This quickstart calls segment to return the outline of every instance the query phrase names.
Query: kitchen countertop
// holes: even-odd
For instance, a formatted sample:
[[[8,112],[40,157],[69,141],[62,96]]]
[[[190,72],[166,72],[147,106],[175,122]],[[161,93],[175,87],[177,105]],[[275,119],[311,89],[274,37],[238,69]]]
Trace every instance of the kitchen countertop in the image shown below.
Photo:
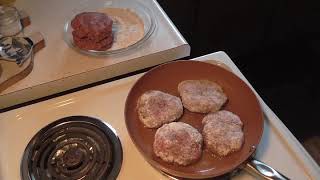
[[[17,0],[15,3],[18,9],[22,9],[30,15],[31,23],[24,31],[25,36],[29,35],[33,32],[42,32],[47,46],[36,54],[34,60],[34,66],[32,72],[25,78],[0,93],[0,109],[43,97],[71,89],[138,70],[156,65],[165,62],[188,56],[191,48],[159,5],[156,0],[137,0],[146,6],[153,12],[156,22],[156,29],[151,37],[138,48],[123,54],[109,56],[100,58],[87,56],[79,53],[68,47],[63,38],[63,29],[66,22],[70,17],[72,12],[85,7],[89,4],[89,0],[70,0],[66,1],[62,0],[49,1],[33,0]],[[90,1],[90,3],[97,2],[101,3],[102,1]],[[106,0],[105,3],[110,3],[110,1]]]
[[[34,134],[46,125],[56,120],[66,116],[79,115],[84,115],[98,118],[106,122],[115,128],[121,140],[124,155],[122,168],[117,179],[168,179],[149,165],[138,151],[131,140],[125,126],[124,114],[125,100],[130,89],[136,81],[142,74],[129,77],[97,86],[62,96],[13,110],[0,114],[0,179],[19,179],[20,161],[23,151],[27,144]],[[263,137],[254,157],[264,162],[278,170],[289,178],[302,180],[307,179],[317,179],[320,175],[320,171],[319,167],[292,134],[260,97],[256,93],[264,113],[264,120],[265,120]],[[214,62],[212,60],[226,65],[237,75],[250,85],[229,57],[223,52],[218,52],[194,59],[209,62]],[[256,179],[255,177],[243,171],[233,179]]]

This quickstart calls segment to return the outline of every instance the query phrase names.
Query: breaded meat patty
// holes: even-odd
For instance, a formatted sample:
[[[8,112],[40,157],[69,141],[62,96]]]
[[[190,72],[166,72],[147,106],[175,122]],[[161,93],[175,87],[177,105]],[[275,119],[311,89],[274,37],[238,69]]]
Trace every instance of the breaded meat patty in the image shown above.
[[[227,97],[222,88],[216,83],[206,80],[186,80],[178,84],[178,91],[181,97],[183,105],[185,108],[192,112],[204,113],[215,112],[219,110],[226,103],[227,99]]]
[[[244,134],[242,130],[243,124],[238,116],[231,112],[224,110],[223,111],[219,111],[215,113],[211,113],[204,117],[203,121],[202,121],[204,125],[202,133],[204,140],[205,145],[208,149],[210,151],[214,154],[220,156],[225,156],[233,152],[240,150],[243,144],[244,140]]]
[[[196,129],[189,125],[185,123],[181,122],[172,122],[164,125],[156,131],[154,143],[153,148],[155,155],[159,157],[164,161],[170,163],[174,163],[185,166],[195,162],[200,159],[202,152],[202,145],[203,139],[201,134]]]
[[[141,96],[138,101],[137,108],[139,118],[144,125],[149,128],[157,128],[166,123],[168,123],[176,120],[182,116],[183,112],[183,106],[181,101],[179,97],[174,96],[157,90],[150,90],[141,95]]]

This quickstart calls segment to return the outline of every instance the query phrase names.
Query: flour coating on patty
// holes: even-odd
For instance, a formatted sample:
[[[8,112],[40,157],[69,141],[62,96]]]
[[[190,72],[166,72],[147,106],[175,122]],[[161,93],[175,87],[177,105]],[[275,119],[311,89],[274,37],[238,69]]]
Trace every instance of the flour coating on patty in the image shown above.
[[[174,163],[185,166],[195,162],[200,159],[202,152],[202,147],[203,139],[201,134],[196,129],[189,125],[185,123],[181,122],[172,122],[164,125],[156,131],[154,143],[153,148],[155,155],[159,157],[164,161],[170,163]]]
[[[223,91],[222,87],[220,86],[216,83],[206,80],[186,80],[178,84],[178,91],[181,97],[183,105],[185,108],[192,112],[204,113],[215,112],[221,109],[221,107],[225,104],[227,100],[227,96],[226,95]]]
[[[202,121],[204,125],[202,133],[204,140],[205,146],[214,154],[221,156],[225,156],[233,152],[240,150],[244,142],[244,134],[242,130],[243,124],[240,119],[237,115],[229,111],[223,110],[224,111],[219,111],[215,113],[211,113],[204,117],[203,121]]]
[[[144,125],[149,128],[157,128],[166,123],[168,123],[176,120],[182,116],[183,112],[183,106],[181,101],[180,98],[157,90],[150,90],[141,95],[141,96],[138,101],[137,108],[139,118]]]

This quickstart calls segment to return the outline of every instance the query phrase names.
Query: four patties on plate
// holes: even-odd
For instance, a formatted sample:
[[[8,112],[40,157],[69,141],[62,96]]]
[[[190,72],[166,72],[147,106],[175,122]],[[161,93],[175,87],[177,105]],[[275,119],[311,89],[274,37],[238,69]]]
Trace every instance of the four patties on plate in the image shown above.
[[[71,22],[71,26],[73,29],[72,33],[74,44],[81,49],[90,50],[103,51],[111,48],[113,41],[112,27],[113,23],[112,19],[108,15],[104,13],[96,12],[82,12],[84,13],[77,14]]]
[[[180,98],[158,90],[151,90],[144,93],[138,98],[137,109],[140,121],[148,128],[158,128],[154,137],[153,150],[156,156],[169,163],[174,163],[180,165],[189,165],[200,159],[203,147],[203,143],[209,151],[215,155],[223,157],[228,155],[233,152],[240,150],[244,141],[244,135],[242,130],[243,124],[239,117],[234,113],[221,109],[228,99],[221,86],[214,82],[207,80],[187,80],[179,83],[178,87],[178,91],[182,100]],[[179,119],[183,113],[183,106],[191,112],[202,113],[209,113],[202,120],[203,127],[202,134],[196,129],[190,125],[182,122],[172,122]]]

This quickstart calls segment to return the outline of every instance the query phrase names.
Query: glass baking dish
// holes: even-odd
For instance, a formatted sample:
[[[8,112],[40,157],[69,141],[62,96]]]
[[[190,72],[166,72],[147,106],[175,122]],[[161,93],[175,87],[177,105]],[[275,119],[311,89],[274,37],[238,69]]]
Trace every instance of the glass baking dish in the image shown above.
[[[139,47],[146,41],[147,41],[156,29],[156,22],[153,13],[145,5],[140,2],[133,0],[115,0],[107,1],[92,0],[88,1],[82,1],[79,3],[79,7],[72,9],[71,15],[68,19],[64,26],[64,39],[67,45],[78,52],[88,55],[97,56],[106,56],[114,54],[120,54]],[[136,14],[143,23],[143,36],[136,41],[132,43],[114,48],[111,47],[110,49],[104,51],[90,50],[81,49],[74,44],[72,33],[73,29],[71,26],[71,22],[74,17],[78,14],[82,12],[101,12],[105,9],[110,9],[108,8],[115,9],[113,8],[125,9],[130,11]],[[118,32],[117,29],[117,25],[116,21],[113,25],[112,31],[115,36]],[[108,15],[113,19],[112,15]]]

